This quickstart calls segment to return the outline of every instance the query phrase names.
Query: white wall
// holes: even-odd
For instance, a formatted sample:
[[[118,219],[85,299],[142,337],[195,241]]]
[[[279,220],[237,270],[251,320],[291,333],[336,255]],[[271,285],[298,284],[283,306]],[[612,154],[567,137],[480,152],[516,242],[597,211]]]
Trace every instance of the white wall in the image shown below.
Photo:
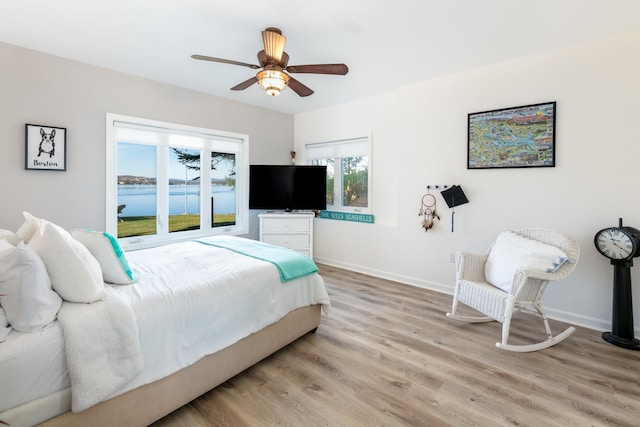
[[[15,229],[21,224],[23,209],[67,227],[104,228],[105,112],[109,112],[249,134],[251,146],[250,163],[287,164],[293,139],[302,164],[304,143],[373,134],[373,205],[376,221],[374,225],[316,219],[315,253],[320,261],[447,292],[451,292],[454,274],[449,255],[459,249],[483,252],[502,229],[533,226],[555,228],[577,237],[582,247],[582,260],[572,276],[549,289],[544,303],[553,316],[602,330],[611,328],[612,268],[593,248],[593,235],[598,229],[615,224],[623,216],[626,224],[640,228],[640,204],[635,199],[635,185],[640,177],[635,160],[640,158],[640,33],[634,33],[426,81],[375,98],[299,115],[295,117],[15,47],[0,43],[0,183],[0,228]],[[466,170],[467,113],[553,100],[558,102],[557,141],[557,164],[556,168],[487,170]],[[67,127],[69,148],[66,172],[24,171],[24,123]],[[439,204],[442,220],[427,234],[420,228],[419,203],[427,184],[461,184],[472,202],[456,209],[456,233],[449,232],[450,212],[442,199]],[[635,324],[640,326],[640,274],[635,266],[631,273],[636,297]],[[251,233],[257,236],[254,220]]]
[[[208,95],[0,43],[0,182],[2,186],[0,208],[0,228],[15,230],[23,221],[21,212],[25,210],[67,228],[83,227],[105,229],[105,117],[108,112],[245,134],[250,136],[250,163],[288,163],[293,142],[293,116],[255,107]],[[25,171],[24,166],[25,123],[62,127],[67,128],[67,171]],[[250,235],[257,236],[257,217],[251,221]]]
[[[323,219],[316,220],[315,254],[318,261],[451,293],[455,277],[450,255],[459,249],[484,253],[500,230],[524,227],[546,227],[559,230],[577,238],[582,248],[581,260],[575,272],[563,282],[551,285],[545,296],[545,305],[551,316],[596,329],[611,330],[612,266],[594,250],[593,235],[601,228],[617,225],[617,217],[623,217],[626,225],[640,227],[640,204],[638,198],[640,143],[640,32],[620,36],[450,75],[405,87],[396,92],[350,104],[297,115],[295,119],[295,148],[302,156],[305,143],[339,139],[373,133],[373,209],[375,224],[362,224]],[[557,100],[556,168],[466,170],[467,113]],[[421,228],[418,210],[427,185],[461,184],[471,203],[456,208],[456,232],[450,230],[450,212],[440,195],[438,207],[442,220],[426,234]],[[640,330],[640,265],[631,271],[636,301],[634,315],[636,329]]]

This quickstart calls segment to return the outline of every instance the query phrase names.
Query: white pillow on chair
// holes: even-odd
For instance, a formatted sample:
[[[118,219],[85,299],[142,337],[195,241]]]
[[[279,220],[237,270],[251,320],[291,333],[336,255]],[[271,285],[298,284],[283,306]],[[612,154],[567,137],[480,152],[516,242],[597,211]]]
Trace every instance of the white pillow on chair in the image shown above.
[[[500,234],[491,249],[485,267],[485,278],[488,283],[506,292],[510,291],[516,272],[522,270],[545,272],[555,272],[568,258],[567,254],[557,247],[534,240],[511,231],[505,231]]]

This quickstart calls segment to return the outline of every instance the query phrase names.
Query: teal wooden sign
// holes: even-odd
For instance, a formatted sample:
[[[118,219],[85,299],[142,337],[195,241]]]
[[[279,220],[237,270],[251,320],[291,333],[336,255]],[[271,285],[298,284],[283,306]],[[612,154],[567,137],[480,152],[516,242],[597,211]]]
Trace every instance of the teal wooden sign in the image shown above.
[[[320,212],[320,218],[339,220],[367,223],[374,223],[374,215],[370,214],[350,213],[344,212],[328,211],[324,210]]]

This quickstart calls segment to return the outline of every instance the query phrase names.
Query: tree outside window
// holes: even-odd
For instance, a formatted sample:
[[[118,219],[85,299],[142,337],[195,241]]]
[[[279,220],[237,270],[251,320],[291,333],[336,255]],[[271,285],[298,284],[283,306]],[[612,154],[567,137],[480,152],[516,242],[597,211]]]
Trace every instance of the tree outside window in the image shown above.
[[[370,210],[370,170],[369,137],[321,143],[312,143],[305,146],[307,150],[307,157],[312,164],[327,166],[327,210],[362,212]]]

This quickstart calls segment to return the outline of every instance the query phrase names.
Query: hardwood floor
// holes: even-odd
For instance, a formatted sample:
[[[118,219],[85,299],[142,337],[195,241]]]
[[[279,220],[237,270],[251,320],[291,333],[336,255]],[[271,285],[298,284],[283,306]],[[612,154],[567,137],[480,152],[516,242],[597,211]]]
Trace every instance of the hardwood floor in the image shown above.
[[[537,426],[640,426],[640,352],[622,349],[604,342],[598,332],[579,327],[571,337],[554,347],[534,353],[514,353],[496,349],[501,331],[499,323],[465,324],[446,318],[444,314],[450,309],[451,296],[322,265],[320,270],[332,300],[331,313],[323,318],[317,333],[307,335],[187,405],[155,423],[154,427],[179,426]],[[512,327],[513,343],[524,343],[543,338],[541,320],[526,314],[515,316]],[[552,321],[554,334],[566,326]]]

